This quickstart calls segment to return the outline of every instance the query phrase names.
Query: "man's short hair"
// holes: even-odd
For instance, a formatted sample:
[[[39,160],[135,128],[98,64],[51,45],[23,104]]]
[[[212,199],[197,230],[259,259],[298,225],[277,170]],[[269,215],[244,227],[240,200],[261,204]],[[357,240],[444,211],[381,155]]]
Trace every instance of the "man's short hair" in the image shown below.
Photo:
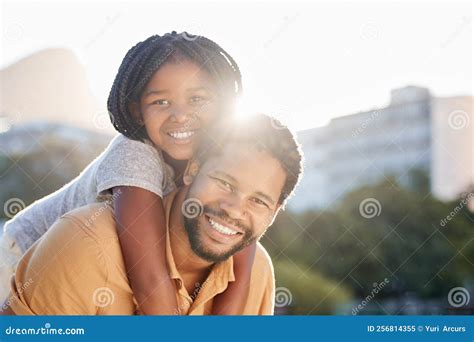
[[[291,130],[276,119],[270,116],[263,114],[255,114],[245,118],[227,117],[217,122],[205,131],[194,158],[202,164],[208,159],[213,156],[219,155],[226,146],[231,143],[243,143],[252,145],[259,150],[267,152],[279,161],[286,174],[286,179],[278,203],[284,206],[288,198],[290,198],[303,173],[303,153],[300,146]]]

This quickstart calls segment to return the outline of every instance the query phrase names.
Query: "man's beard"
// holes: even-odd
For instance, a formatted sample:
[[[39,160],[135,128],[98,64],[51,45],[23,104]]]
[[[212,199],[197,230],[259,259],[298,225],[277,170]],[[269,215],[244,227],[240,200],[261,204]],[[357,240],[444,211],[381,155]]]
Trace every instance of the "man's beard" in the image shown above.
[[[224,211],[213,209],[205,205],[203,208],[202,214],[194,218],[190,218],[186,216],[183,217],[184,221],[184,226],[190,242],[191,247],[195,254],[207,261],[215,263],[222,262],[254,242],[258,237],[253,236],[252,229],[246,226],[241,223],[231,219],[228,216]],[[204,245],[202,239],[202,231],[199,220],[202,217],[207,214],[220,218],[238,227],[244,232],[241,240],[233,246],[231,246],[229,250],[218,252],[211,250]],[[205,216],[204,219],[208,220]]]

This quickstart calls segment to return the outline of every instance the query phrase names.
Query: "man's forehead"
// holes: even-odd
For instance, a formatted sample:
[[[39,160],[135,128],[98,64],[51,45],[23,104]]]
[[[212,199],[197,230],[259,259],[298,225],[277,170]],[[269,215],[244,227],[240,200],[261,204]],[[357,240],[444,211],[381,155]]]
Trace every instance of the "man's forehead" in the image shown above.
[[[278,160],[273,157],[270,153],[257,147],[257,146],[245,143],[227,143],[219,154],[208,159],[201,168],[201,171],[207,173],[213,173],[227,176],[232,178],[240,184],[250,188],[255,191],[272,192],[268,194],[278,198],[281,192],[286,175]]]
[[[230,142],[225,144],[218,153],[211,157],[206,161],[205,165],[208,164],[209,168],[216,168],[216,167],[232,169],[243,169],[240,167],[236,168],[236,164],[240,166],[240,163],[245,162],[250,163],[263,155],[267,157],[272,158],[272,157],[269,153],[257,148],[256,146],[248,143],[234,142]]]

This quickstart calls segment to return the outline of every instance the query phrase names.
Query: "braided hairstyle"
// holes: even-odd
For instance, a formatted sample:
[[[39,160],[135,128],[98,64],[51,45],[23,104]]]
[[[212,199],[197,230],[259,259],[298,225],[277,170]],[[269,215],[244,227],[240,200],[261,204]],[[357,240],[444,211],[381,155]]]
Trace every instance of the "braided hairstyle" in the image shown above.
[[[128,51],[120,66],[109,95],[107,103],[110,118],[116,130],[131,139],[142,141],[149,138],[144,126],[136,121],[129,109],[130,102],[134,101],[138,102],[142,92],[154,73],[171,57],[177,55],[197,64],[204,70],[208,72],[211,78],[216,84],[222,103],[232,105],[242,91],[241,73],[234,59],[216,43],[202,36],[195,36],[184,32],[179,34],[174,31],[161,36],[155,35],[137,44]]]

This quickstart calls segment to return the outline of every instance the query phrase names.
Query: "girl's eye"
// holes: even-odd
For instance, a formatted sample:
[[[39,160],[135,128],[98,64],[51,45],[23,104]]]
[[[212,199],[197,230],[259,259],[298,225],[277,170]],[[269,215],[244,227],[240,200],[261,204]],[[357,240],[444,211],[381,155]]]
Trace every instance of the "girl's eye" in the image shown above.
[[[169,105],[169,101],[164,99],[160,99],[155,101],[152,103],[155,104],[162,106]]]
[[[253,201],[259,205],[264,206],[268,208],[270,207],[263,201],[257,198],[253,198]]]
[[[194,104],[200,104],[205,103],[209,101],[207,98],[200,96],[194,96],[190,98],[190,102]]]

